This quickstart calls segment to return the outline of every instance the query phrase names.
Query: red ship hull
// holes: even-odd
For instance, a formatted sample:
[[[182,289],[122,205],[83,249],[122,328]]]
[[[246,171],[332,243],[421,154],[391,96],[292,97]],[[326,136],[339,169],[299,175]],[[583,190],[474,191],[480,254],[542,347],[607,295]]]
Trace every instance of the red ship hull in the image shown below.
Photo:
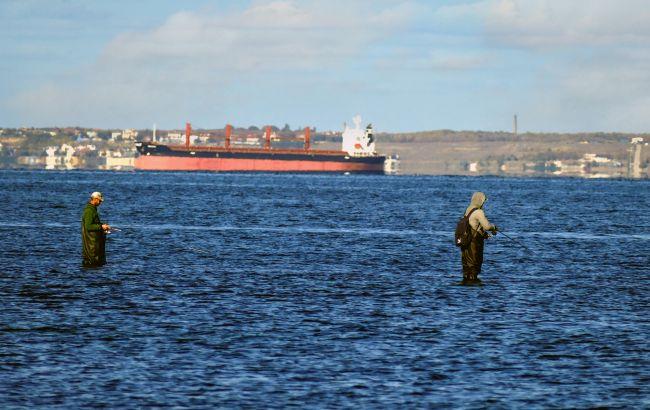
[[[139,154],[135,160],[135,168],[143,170],[180,171],[214,171],[237,172],[344,172],[367,173],[383,173],[385,156],[352,157],[341,151],[307,150],[299,150],[291,149],[287,150],[242,148],[230,149],[221,147],[175,146],[152,143],[137,143],[136,147]]]
[[[359,163],[351,162],[329,161],[293,160],[265,159],[221,158],[209,158],[154,156],[139,156],[135,161],[135,168],[143,170],[197,171],[226,171],[237,172],[249,171],[258,172],[364,172],[379,173],[383,172],[383,163]]]

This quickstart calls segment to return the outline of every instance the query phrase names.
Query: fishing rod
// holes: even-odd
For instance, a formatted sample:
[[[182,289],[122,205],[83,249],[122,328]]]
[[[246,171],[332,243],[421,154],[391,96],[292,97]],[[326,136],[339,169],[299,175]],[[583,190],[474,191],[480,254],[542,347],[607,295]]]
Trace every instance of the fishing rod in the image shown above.
[[[531,250],[525,245],[519,241],[511,237],[502,231],[501,230],[497,230],[498,233],[500,233],[513,242],[517,244],[528,251],[534,254],[534,253],[536,253]]]

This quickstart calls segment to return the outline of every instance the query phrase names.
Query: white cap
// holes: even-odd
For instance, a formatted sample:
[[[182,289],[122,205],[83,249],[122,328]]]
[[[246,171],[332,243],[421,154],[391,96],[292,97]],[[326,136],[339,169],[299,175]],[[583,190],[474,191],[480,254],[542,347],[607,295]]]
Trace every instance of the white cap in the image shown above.
[[[100,193],[102,192],[95,191],[97,192],[93,192],[90,197],[92,198],[90,199],[97,198],[101,200],[99,201],[103,201],[103,195]]]

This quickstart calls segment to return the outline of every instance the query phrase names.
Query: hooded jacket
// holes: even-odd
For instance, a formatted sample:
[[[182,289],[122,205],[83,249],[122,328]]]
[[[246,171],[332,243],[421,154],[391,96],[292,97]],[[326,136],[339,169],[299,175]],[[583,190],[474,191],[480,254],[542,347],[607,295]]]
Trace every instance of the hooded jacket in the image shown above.
[[[494,225],[491,224],[486,217],[482,207],[487,199],[486,195],[481,192],[475,192],[472,196],[470,203],[465,212],[465,216],[469,214],[471,210],[477,208],[477,210],[472,213],[469,219],[469,223],[473,230],[480,234],[483,234],[487,231],[494,229]]]

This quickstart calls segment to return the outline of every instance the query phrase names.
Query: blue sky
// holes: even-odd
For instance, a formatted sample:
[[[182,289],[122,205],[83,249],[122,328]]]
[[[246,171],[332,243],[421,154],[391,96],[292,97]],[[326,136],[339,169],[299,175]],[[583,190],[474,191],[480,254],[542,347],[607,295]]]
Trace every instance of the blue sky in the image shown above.
[[[518,114],[520,131],[578,132],[582,131],[649,132],[650,117],[650,9],[646,0],[450,0],[444,1],[368,0],[293,1],[289,0],[231,1],[183,0],[103,1],[81,0],[1,0],[0,5],[0,127],[74,125],[109,128],[151,128],[181,128],[186,120],[201,128],[221,127],[227,122],[240,126],[272,124],[337,129],[358,112],[379,131],[460,130],[511,130],[513,114]]]

